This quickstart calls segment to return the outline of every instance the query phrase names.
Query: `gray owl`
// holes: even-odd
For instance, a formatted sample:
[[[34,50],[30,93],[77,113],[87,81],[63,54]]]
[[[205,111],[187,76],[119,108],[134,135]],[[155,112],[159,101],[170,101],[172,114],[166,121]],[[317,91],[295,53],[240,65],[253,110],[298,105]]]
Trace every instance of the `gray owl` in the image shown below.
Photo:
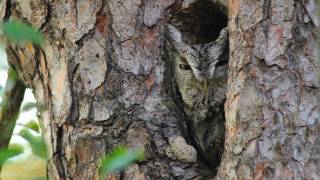
[[[217,39],[213,42],[205,44],[190,45],[183,42],[180,31],[172,25],[168,25],[166,35],[167,40],[166,45],[167,53],[172,64],[175,81],[184,103],[184,111],[188,119],[187,123],[193,140],[200,154],[209,164],[216,165],[220,164],[220,159],[223,152],[224,140],[224,124],[225,120],[224,115],[224,104],[227,86],[227,78],[228,46],[228,33],[227,28],[222,29]]]

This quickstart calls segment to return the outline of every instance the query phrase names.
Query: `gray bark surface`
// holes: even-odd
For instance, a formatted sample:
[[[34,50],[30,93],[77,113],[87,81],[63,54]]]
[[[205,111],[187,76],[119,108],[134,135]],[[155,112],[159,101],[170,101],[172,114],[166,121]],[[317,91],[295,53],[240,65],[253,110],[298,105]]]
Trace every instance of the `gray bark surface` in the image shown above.
[[[218,174],[219,179],[320,179],[320,93],[320,88],[319,19],[320,6],[319,1],[303,1],[283,0],[273,1],[269,0],[261,1],[245,1],[229,0],[229,22],[230,44],[229,75],[227,101],[225,105],[226,117],[226,135],[224,156]]]
[[[123,1],[113,0],[79,1],[9,0],[1,2],[3,18],[20,19],[31,24],[45,35],[47,40],[46,44],[42,49],[31,44],[26,44],[22,46],[7,43],[6,47],[10,63],[18,72],[20,77],[28,87],[32,88],[38,103],[41,107],[41,121],[44,134],[49,143],[52,156],[48,163],[48,174],[51,179],[98,179],[98,166],[103,155],[118,145],[125,145],[129,147],[144,147],[146,156],[145,160],[132,166],[122,174],[109,175],[108,179],[161,179],[198,179],[203,177],[194,148],[188,144],[185,124],[182,113],[168,94],[165,88],[163,55],[163,34],[167,19],[172,12],[181,6],[181,2],[170,0],[166,1],[142,0]]]

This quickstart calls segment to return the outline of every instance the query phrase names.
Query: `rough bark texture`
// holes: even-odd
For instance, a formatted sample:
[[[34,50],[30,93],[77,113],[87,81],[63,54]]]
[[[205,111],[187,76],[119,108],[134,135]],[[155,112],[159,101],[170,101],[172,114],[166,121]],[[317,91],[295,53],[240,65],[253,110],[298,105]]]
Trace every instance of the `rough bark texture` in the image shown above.
[[[49,143],[52,156],[48,164],[48,174],[51,179],[97,179],[99,162],[103,155],[117,145],[124,144],[130,147],[144,147],[146,154],[146,159],[138,165],[133,165],[121,175],[112,175],[108,178],[125,179],[196,179],[202,178],[201,169],[193,150],[181,137],[187,139],[185,131],[186,127],[182,113],[165,91],[163,79],[167,76],[164,72],[163,53],[163,33],[169,14],[181,6],[181,2],[172,0],[161,1],[149,0],[110,0],[106,1],[96,0],[47,1],[43,0],[8,0],[1,3],[1,14],[4,19],[14,18],[21,19],[31,24],[44,34],[47,40],[46,44],[42,49],[29,44],[22,46],[7,43],[6,47],[10,63],[15,67],[25,84],[33,89],[37,100],[41,107],[41,122],[43,126],[43,131]]]
[[[224,179],[319,179],[320,175],[320,93],[320,89],[319,23],[320,1],[307,0],[303,1],[285,0],[272,1],[268,0],[261,1],[229,0],[230,61],[227,101],[225,105],[227,130],[224,157],[217,176]]]
[[[192,154],[186,153],[190,147],[179,136],[187,138],[186,129],[182,114],[165,89],[166,79],[171,78],[165,71],[162,59],[164,30],[168,17],[186,3],[172,0],[71,0],[67,1],[49,0],[1,0],[0,18],[19,18],[31,24],[44,33],[48,41],[43,49],[29,44],[18,46],[7,43],[6,48],[10,62],[16,69],[26,85],[33,89],[38,103],[42,106],[41,119],[45,136],[49,143],[52,156],[48,164],[48,174],[51,179],[97,179],[99,161],[102,155],[116,145],[125,144],[131,147],[144,147],[146,151],[146,160],[132,166],[122,174],[110,175],[109,179],[203,179],[199,160],[194,162]],[[304,178],[319,177],[320,132],[319,121],[319,38],[319,5],[312,0],[299,1],[289,0],[269,1],[229,0],[230,59],[229,90],[226,106],[226,149],[218,176],[222,179],[276,178],[280,176],[291,178]]]

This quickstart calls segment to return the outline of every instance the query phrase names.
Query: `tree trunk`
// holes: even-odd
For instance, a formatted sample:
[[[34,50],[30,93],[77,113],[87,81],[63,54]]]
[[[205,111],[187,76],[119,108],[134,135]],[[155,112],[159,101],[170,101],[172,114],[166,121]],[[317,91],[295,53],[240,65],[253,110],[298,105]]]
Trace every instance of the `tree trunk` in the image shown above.
[[[230,44],[229,75],[227,101],[225,105],[226,117],[226,139],[224,156],[218,174],[221,179],[319,179],[320,175],[320,93],[320,63],[319,44],[320,40],[319,19],[320,5],[319,1],[301,1],[285,0],[273,1],[269,0],[261,1],[245,1],[229,0],[229,22]]]
[[[172,97],[167,82],[173,76],[165,69],[164,56],[164,31],[169,17],[183,6],[181,0],[129,0],[94,0],[47,1],[41,0],[2,0],[0,16],[5,19],[12,18],[22,19],[31,24],[43,33],[48,41],[42,49],[27,43],[22,47],[7,42],[6,47],[9,60],[27,86],[32,88],[41,110],[41,121],[44,134],[49,143],[52,156],[48,163],[48,174],[51,179],[98,179],[98,168],[101,157],[117,145],[124,144],[130,147],[141,147],[145,149],[146,159],[129,167],[124,173],[111,175],[109,179],[205,179],[209,176],[203,170],[209,168],[191,153],[194,148],[190,144],[183,112]],[[289,0],[277,1],[245,1],[229,0],[229,11],[230,49],[228,92],[226,106],[226,134],[225,151],[217,179],[277,177],[279,176],[304,178],[319,177],[320,134],[319,117],[319,38],[319,14],[319,4],[314,4],[311,0],[307,2]]]

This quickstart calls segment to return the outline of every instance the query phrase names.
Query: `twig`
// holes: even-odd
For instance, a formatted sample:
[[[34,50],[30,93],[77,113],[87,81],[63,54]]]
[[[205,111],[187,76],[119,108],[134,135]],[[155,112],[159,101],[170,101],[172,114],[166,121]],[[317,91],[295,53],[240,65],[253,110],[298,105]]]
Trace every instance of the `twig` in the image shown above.
[[[17,77],[15,70],[11,68],[9,68],[8,72],[8,76],[5,87],[5,91],[3,95],[2,100],[0,107],[0,149],[4,149],[7,148],[13,132],[13,130],[16,124],[16,120],[18,119],[21,103],[22,103],[26,87],[25,86]]]

